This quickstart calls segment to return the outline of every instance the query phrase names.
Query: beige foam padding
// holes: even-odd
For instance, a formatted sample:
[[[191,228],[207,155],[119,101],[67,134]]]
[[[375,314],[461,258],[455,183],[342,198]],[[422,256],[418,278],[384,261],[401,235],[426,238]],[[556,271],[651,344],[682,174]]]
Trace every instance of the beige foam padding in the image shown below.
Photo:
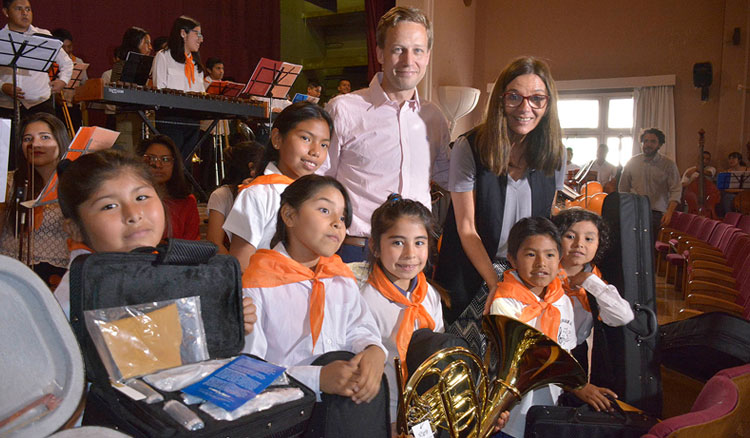
[[[180,354],[180,346],[182,342],[182,330],[176,303],[143,315],[125,318],[112,322],[98,324],[103,337],[111,355],[122,375],[123,379],[149,374],[163,369],[175,367],[182,365]]]

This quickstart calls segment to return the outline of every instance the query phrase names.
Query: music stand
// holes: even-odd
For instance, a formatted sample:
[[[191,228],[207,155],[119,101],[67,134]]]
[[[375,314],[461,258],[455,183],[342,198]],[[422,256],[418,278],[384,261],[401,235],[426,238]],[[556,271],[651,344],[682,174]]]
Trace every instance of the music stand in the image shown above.
[[[112,78],[112,82],[120,81],[128,83],[133,83],[141,86],[145,86],[149,78],[154,58],[154,56],[145,55],[131,51],[128,53],[119,78]]]
[[[14,153],[19,144],[20,106],[16,96],[17,78],[17,69],[21,68],[32,71],[47,72],[52,66],[54,59],[62,46],[62,41],[48,37],[26,35],[5,29],[0,31],[0,65],[12,67],[13,100],[14,104],[13,113],[13,141],[12,148]]]
[[[82,77],[89,66],[89,63],[75,63],[73,69],[70,81],[65,85],[64,90],[74,91],[76,87],[80,86],[83,80]]]
[[[246,85],[240,83],[228,81],[220,81],[211,81],[206,90],[207,94],[215,95],[219,95],[229,97],[238,97]]]
[[[120,133],[118,132],[99,127],[80,127],[67,150],[63,155],[60,160],[68,159],[70,161],[74,161],[81,156],[91,152],[107,149],[112,147]],[[20,203],[29,208],[41,206],[57,202],[57,196],[58,176],[56,172],[42,190],[37,199]]]
[[[252,95],[269,98],[269,103],[268,107],[269,127],[272,122],[272,106],[274,98],[286,98],[290,89],[302,70],[302,66],[285,62],[272,60],[265,58],[261,58],[254,71],[250,79],[241,93],[241,95]]]

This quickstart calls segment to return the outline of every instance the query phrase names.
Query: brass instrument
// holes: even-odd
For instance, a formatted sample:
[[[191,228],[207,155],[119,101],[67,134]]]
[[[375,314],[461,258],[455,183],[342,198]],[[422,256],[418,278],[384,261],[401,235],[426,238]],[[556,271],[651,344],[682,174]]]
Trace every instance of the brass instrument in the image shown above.
[[[487,356],[484,362],[475,354],[463,347],[451,347],[436,352],[418,367],[405,385],[400,380],[402,364],[396,359],[396,373],[398,377],[399,401],[397,420],[397,431],[405,436],[412,427],[424,421],[429,421],[434,433],[439,428],[447,430],[452,438],[467,437],[488,438],[501,413],[509,409],[529,391],[551,384],[557,384],[567,388],[578,388],[586,383],[586,374],[574,358],[554,341],[536,329],[512,318],[498,315],[484,316],[483,328],[490,341]],[[495,355],[499,361],[496,376],[492,376],[487,372],[491,355]]]

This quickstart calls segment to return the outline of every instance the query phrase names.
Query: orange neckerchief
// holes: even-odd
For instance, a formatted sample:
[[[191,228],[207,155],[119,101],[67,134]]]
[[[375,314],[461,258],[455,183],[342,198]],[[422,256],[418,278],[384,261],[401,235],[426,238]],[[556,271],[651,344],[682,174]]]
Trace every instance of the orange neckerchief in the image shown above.
[[[435,326],[435,322],[422,304],[428,293],[428,285],[424,274],[420,272],[417,277],[417,286],[411,294],[410,299],[406,298],[387,277],[377,262],[368,278],[368,283],[376,289],[386,298],[396,303],[407,306],[396,337],[396,344],[401,361],[405,364],[407,351],[414,329],[415,321],[419,321],[419,328],[429,328],[434,330]],[[402,368],[405,379],[407,375],[407,371],[405,366]]]
[[[68,237],[67,242],[67,247],[69,251],[69,252],[73,252],[75,250],[85,250],[94,253],[95,251],[89,247],[84,243],[79,241],[75,241]]]
[[[576,298],[579,300],[583,307],[586,311],[591,312],[591,308],[586,291],[581,287],[574,289],[570,286],[569,278],[562,267],[560,273],[560,279],[564,290],[566,295],[572,298],[570,299]],[[601,273],[596,266],[592,265],[592,273],[601,279]]]
[[[255,185],[268,184],[286,184],[288,185],[294,182],[294,179],[282,174],[277,174],[267,174],[259,176],[254,179],[249,183],[238,186],[238,193],[245,189]]]
[[[309,307],[311,332],[314,350],[323,322],[325,309],[325,287],[321,279],[339,276],[355,279],[354,275],[346,264],[342,262],[339,256],[323,257],[321,256],[314,272],[291,258],[273,250],[261,249],[252,256],[249,264],[243,275],[243,288],[255,287],[260,288],[268,288],[306,281],[312,281],[312,290]]]
[[[195,84],[195,75],[194,68],[195,68],[191,53],[187,53],[185,56],[185,65],[184,69],[189,85]]]
[[[509,270],[504,272],[504,278],[502,282],[499,282],[493,300],[499,298],[512,298],[526,305],[518,319],[522,322],[526,323],[536,317],[540,317],[540,323],[541,331],[556,342],[561,318],[559,310],[552,304],[565,295],[560,279],[557,276],[547,287],[543,298],[540,302],[537,296],[527,288],[528,287],[518,280],[514,274],[516,270]]]

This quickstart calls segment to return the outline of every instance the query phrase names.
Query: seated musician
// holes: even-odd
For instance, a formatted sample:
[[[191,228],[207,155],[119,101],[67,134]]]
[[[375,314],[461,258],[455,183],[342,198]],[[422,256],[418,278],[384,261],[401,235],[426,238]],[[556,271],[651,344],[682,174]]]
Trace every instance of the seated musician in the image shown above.
[[[206,83],[206,87],[213,81],[222,80],[224,76],[224,64],[222,60],[216,57],[210,57],[206,62],[206,72],[208,75],[203,79]]]
[[[605,192],[610,193],[616,190],[616,182],[617,168],[606,160],[609,149],[607,144],[599,144],[597,151],[597,157],[591,165],[590,172],[596,172],[597,176],[597,179],[604,187]]]
[[[62,96],[68,108],[74,131],[82,125],[83,118],[84,104],[73,105],[74,89],[63,89]],[[78,57],[73,54],[73,37],[70,30],[59,28],[52,31],[52,36],[64,43],[62,49],[66,52],[74,64],[85,64],[84,60]],[[84,70],[78,79],[81,80],[75,86],[82,85],[88,79],[87,72]],[[56,106],[58,119],[65,120],[62,110],[62,106]]]
[[[741,152],[731,152],[728,156],[728,162],[729,166],[726,171],[729,172],[733,172],[748,171],[748,167],[744,161]]]
[[[698,166],[692,166],[687,169],[683,174],[681,181],[682,187],[687,187],[691,183],[697,179],[699,173]],[[703,151],[703,156],[704,174],[712,179],[716,177],[716,168],[710,165],[711,159],[711,153],[707,151]]]
[[[152,51],[151,38],[148,32],[140,27],[132,26],[124,32],[120,46],[115,51],[113,68],[104,72],[102,76],[103,82],[107,83],[120,80],[121,75],[125,60],[130,52],[146,55],[151,55]],[[138,115],[132,112],[116,113],[115,105],[105,105],[105,112],[108,118],[107,126],[121,133],[117,140],[117,144],[121,149],[133,153],[141,138],[142,121]]]
[[[157,53],[153,62],[152,73],[153,84],[158,89],[166,88],[188,92],[205,92],[204,69],[198,51],[203,40],[200,23],[190,17],[182,16],[175,20],[169,37],[168,48]],[[187,159],[197,142],[199,133],[199,126],[192,120],[171,115],[163,112],[157,112],[157,130],[173,139],[180,151],[183,159]]]

